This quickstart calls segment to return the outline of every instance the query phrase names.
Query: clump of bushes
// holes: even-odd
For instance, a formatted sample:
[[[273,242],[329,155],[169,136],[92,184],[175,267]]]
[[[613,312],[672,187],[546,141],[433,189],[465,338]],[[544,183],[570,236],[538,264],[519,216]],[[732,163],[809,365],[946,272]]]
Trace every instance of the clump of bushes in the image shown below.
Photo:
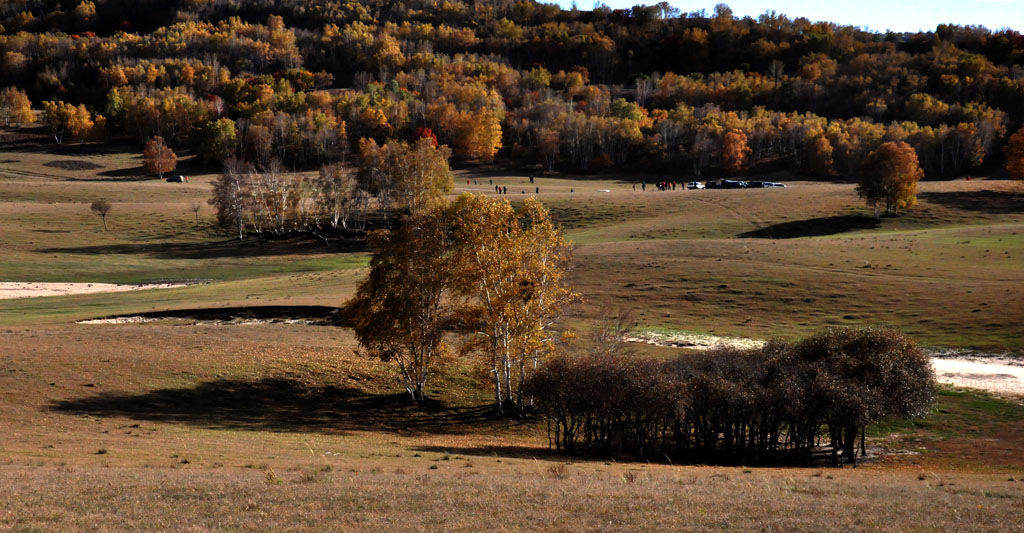
[[[929,358],[909,339],[895,330],[882,328],[831,328],[791,345],[772,341],[761,349],[747,350],[723,347],[662,362],[640,358],[627,350],[596,348],[591,353],[562,355],[549,360],[526,384],[538,410],[548,418],[550,440],[557,450],[572,454],[624,455],[736,462],[775,461],[785,459],[805,461],[826,442],[835,464],[856,462],[856,443],[859,435],[862,455],[864,427],[884,416],[913,417],[925,414],[933,402],[935,382]]]

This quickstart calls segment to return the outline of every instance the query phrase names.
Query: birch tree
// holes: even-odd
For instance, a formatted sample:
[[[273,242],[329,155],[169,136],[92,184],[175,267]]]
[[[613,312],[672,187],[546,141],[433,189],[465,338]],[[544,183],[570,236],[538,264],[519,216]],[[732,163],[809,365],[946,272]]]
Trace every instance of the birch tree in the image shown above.
[[[561,317],[565,308],[580,297],[565,284],[565,275],[571,256],[571,248],[541,202],[528,198],[518,213],[506,200],[491,199],[480,195],[462,195],[454,205],[454,235],[458,245],[453,259],[454,269],[458,274],[457,289],[467,300],[460,321],[471,331],[464,349],[478,351],[490,367],[496,406],[503,413],[507,404],[514,401],[515,408],[521,411],[526,403],[523,392],[523,384],[526,376],[552,348],[555,338],[552,328]]]
[[[449,298],[454,272],[450,263],[453,248],[449,208],[439,207],[405,219],[398,230],[375,232],[372,242],[376,250],[370,264],[370,276],[358,287],[355,297],[347,304],[348,314],[354,318],[354,331],[361,346],[374,356],[397,364],[404,386],[413,401],[421,402],[426,399],[424,386],[438,364],[451,351],[444,339],[445,329],[454,311],[453,300]]]

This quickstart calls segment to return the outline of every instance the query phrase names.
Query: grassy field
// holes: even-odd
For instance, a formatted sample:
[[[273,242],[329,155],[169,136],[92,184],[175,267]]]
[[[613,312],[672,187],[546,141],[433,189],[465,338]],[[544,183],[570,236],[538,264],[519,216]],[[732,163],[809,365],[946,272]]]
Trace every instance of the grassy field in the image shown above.
[[[46,146],[0,149],[0,281],[135,282],[202,279],[208,282],[182,288],[0,301],[0,527],[17,531],[270,529],[447,530],[580,530],[751,529],[1016,530],[1024,503],[1024,407],[1019,399],[945,389],[932,415],[912,422],[887,421],[872,428],[871,445],[894,452],[856,469],[739,467],[576,461],[548,453],[543,423],[493,418],[488,408],[484,379],[472,361],[456,360],[427,389],[436,402],[419,410],[406,403],[393,368],[360,355],[348,328],[297,324],[222,325],[183,319],[137,324],[75,324],[77,320],[159,310],[270,305],[341,305],[364,274],[366,252],[329,250],[314,242],[239,242],[213,226],[212,211],[204,203],[197,222],[190,206],[207,198],[212,175],[188,166],[188,185],[142,178],[137,154],[118,149]],[[795,337],[831,324],[893,324],[931,347],[1024,352],[1024,192],[1016,183],[984,179],[921,183],[918,207],[898,218],[873,221],[848,184],[794,180],[783,190],[633,192],[641,176],[528,179],[488,168],[457,173],[456,191],[488,192],[504,184],[514,202],[540,186],[540,195],[578,245],[572,280],[587,301],[571,321],[584,327],[606,307],[632,308],[642,328],[668,328],[756,338]],[[114,203],[106,231],[87,205],[100,197]]]

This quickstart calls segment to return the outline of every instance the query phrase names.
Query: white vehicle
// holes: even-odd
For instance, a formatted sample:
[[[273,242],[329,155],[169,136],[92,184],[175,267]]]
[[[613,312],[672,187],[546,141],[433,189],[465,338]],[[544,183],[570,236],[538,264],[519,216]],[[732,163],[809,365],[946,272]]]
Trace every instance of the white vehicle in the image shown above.
[[[687,184],[687,188],[692,190],[697,189],[704,189],[705,185],[704,184],[700,182],[694,181],[695,182],[690,182]]]
[[[782,187],[782,188],[786,187],[786,185],[782,183],[776,182],[768,182],[770,183],[765,183],[764,187]]]

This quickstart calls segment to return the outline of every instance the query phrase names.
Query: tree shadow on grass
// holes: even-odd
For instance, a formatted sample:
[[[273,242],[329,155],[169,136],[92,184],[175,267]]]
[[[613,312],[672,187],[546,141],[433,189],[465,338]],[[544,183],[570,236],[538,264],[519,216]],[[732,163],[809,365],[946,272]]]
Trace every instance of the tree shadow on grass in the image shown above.
[[[373,395],[357,389],[331,386],[313,386],[285,378],[269,378],[256,381],[232,380],[207,381],[190,388],[162,389],[140,394],[128,393],[108,393],[90,397],[53,402],[48,408],[54,411],[105,417],[125,417],[136,420],[178,423],[211,429],[232,429],[286,432],[318,432],[334,434],[347,431],[373,430],[415,435],[435,433],[456,434],[475,432],[488,428],[507,427],[509,420],[497,416],[491,405],[450,407],[433,399],[424,404],[414,404],[406,394]]]
[[[919,193],[918,196],[922,201],[962,210],[995,214],[1007,214],[1024,213],[1024,193],[1013,191],[980,190],[980,191],[931,192]]]
[[[881,224],[873,216],[859,215],[841,215],[780,223],[739,234],[738,237],[747,238],[789,239],[794,238],[833,235],[853,231],[878,228]]]
[[[303,237],[273,241],[252,238],[240,241],[236,239],[210,242],[169,242],[46,248],[35,250],[40,253],[49,254],[114,255],[140,255],[163,259],[243,258],[311,254],[321,254],[328,250],[321,243],[310,238]],[[351,247],[333,247],[329,251],[360,251],[366,247],[364,243],[357,245],[353,242]]]
[[[232,323],[251,321],[273,322],[300,321],[312,325],[320,325],[342,327],[352,327],[343,308],[328,306],[300,305],[263,305],[259,306],[219,307],[187,309],[174,309],[98,317],[94,320],[140,317],[152,319],[174,319],[193,320],[203,322]]]
[[[583,456],[574,456],[558,452],[551,448],[544,446],[500,445],[465,446],[447,446],[425,445],[411,448],[415,451],[430,453],[439,453],[480,457],[495,457],[515,459],[533,459],[557,462],[564,462],[568,460],[575,462],[605,462],[606,458]]]

